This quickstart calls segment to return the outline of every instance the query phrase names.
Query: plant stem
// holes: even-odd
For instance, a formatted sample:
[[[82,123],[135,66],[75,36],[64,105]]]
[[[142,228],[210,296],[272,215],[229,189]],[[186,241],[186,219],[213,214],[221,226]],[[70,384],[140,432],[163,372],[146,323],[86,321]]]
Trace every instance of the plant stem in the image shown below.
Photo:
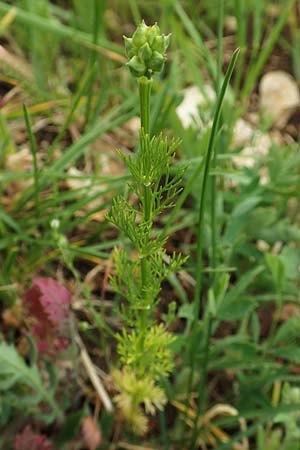
[[[30,148],[32,155],[33,159],[34,177],[34,186],[35,206],[35,210],[37,217],[39,216],[40,204],[39,191],[40,193],[39,184],[39,171],[37,157],[37,146],[35,136],[34,136],[31,124],[29,112],[25,104],[23,105],[23,109],[25,120],[25,122],[29,138],[30,144]]]
[[[206,394],[206,388],[208,373],[208,365],[210,350],[210,341],[212,333],[212,328],[213,320],[209,311],[208,310],[204,322],[205,327],[204,332],[205,332],[204,341],[204,355],[202,364],[201,369],[201,374],[198,391],[198,402],[196,412],[191,440],[189,448],[190,450],[194,450],[196,447],[196,443],[198,435],[199,427],[199,422],[200,416],[202,412],[205,408],[207,395]]]
[[[196,285],[194,295],[194,320],[198,320],[200,309],[200,299],[202,275],[202,255],[203,245],[202,247],[203,239],[203,227],[204,211],[206,195],[211,158],[214,146],[215,139],[218,127],[221,110],[226,90],[239,54],[239,49],[236,49],[233,54],[223,83],[217,103],[214,119],[206,156],[204,170],[201,193],[200,200],[198,221],[197,240],[196,275]]]
[[[246,2],[240,2],[239,0],[235,0],[234,5],[234,9],[236,18],[237,28],[237,44],[241,50],[239,60],[237,64],[237,71],[236,76],[234,82],[234,90],[237,95],[239,91],[242,79],[243,69],[245,58],[246,51],[247,47],[247,36],[246,38],[247,30],[248,10]]]
[[[212,174],[211,181],[211,223],[212,241],[211,245],[212,249],[211,254],[211,265],[212,269],[216,269],[217,263],[217,235],[216,212],[217,193],[216,190],[216,176]],[[218,37],[217,60],[217,78],[216,82],[217,96],[219,96],[221,87],[222,65],[223,38],[224,5],[224,0],[220,0],[219,5]],[[218,149],[219,145],[216,145],[213,154],[212,169],[216,169],[217,161],[217,157]],[[212,275],[212,283],[215,279],[215,273],[213,270]]]
[[[92,69],[96,66],[98,66],[98,53],[94,48],[91,52],[89,60],[89,70],[92,74],[89,81],[89,85],[85,110],[85,119],[84,128],[86,128],[89,124],[92,106],[93,89],[93,85],[95,78],[96,72]],[[93,4],[94,13],[93,36],[93,44],[97,45],[98,43],[100,25],[100,21],[99,17],[104,13],[105,8],[105,4],[101,6],[102,12],[100,9],[100,3],[96,0],[94,0],[94,6]]]
[[[150,96],[151,92],[152,80],[147,78],[143,76],[138,79],[139,88],[140,110],[141,123],[141,127],[144,131],[145,134],[149,134],[150,136]]]
[[[266,61],[270,55],[275,45],[286,22],[291,15],[291,10],[292,6],[296,3],[296,0],[289,0],[291,1],[286,1],[279,17],[273,27],[269,35],[265,41],[257,58],[255,62],[248,72],[247,77],[242,88],[240,95],[240,108],[236,108],[236,116],[241,117],[247,108],[247,102],[250,94],[256,81],[260,75],[264,66]]]
[[[141,128],[145,135],[150,135],[150,100],[151,92],[152,80],[145,77],[140,77],[138,81],[139,89],[140,111],[141,124]],[[144,202],[143,219],[146,224],[151,220],[151,186],[147,184],[144,184]],[[148,273],[148,262],[146,256],[141,256],[141,273],[142,289],[145,289],[147,285]],[[142,143],[140,140],[140,145],[141,151],[146,151],[148,150],[142,147]],[[145,321],[145,314],[143,314],[142,323]]]
[[[205,209],[206,192],[208,183],[208,179],[212,154],[223,102],[228,85],[239,54],[239,49],[236,49],[233,54],[222,85],[218,98],[210,137],[204,165],[204,169],[199,209],[197,241],[196,276],[196,283],[194,295],[194,310],[192,328],[191,345],[189,345],[190,363],[191,370],[188,382],[188,386],[187,399],[192,388],[194,379],[195,365],[195,357],[198,353],[196,348],[196,337],[197,333],[196,326],[199,319],[201,299],[202,265],[204,213]],[[211,317],[208,311],[203,317],[203,323],[205,335],[205,344],[204,359],[202,363],[201,371],[202,377],[199,388],[199,393],[197,411],[197,419],[200,415],[203,407],[203,394],[206,386],[204,384],[207,377],[207,370],[208,364],[211,333]],[[193,433],[192,442],[189,449],[195,448],[193,446],[197,437],[198,429],[196,421],[195,429]]]

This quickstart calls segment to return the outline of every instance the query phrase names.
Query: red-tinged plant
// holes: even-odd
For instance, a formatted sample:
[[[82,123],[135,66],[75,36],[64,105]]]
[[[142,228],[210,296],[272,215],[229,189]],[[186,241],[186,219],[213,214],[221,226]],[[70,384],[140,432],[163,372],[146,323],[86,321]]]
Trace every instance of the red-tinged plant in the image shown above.
[[[54,450],[52,443],[48,440],[46,436],[33,432],[30,426],[31,425],[27,425],[21,433],[16,436],[14,443],[14,450]]]
[[[23,302],[26,311],[28,312],[31,331],[36,340],[37,347],[40,353],[48,355],[58,351],[63,351],[68,347],[70,343],[68,326],[70,317],[71,295],[67,289],[59,284],[53,278],[35,278],[30,289],[25,292]]]
[[[95,419],[90,416],[89,416],[82,418],[81,428],[84,441],[89,450],[96,450],[97,447],[101,444],[102,440],[101,432],[99,427],[98,424]]]

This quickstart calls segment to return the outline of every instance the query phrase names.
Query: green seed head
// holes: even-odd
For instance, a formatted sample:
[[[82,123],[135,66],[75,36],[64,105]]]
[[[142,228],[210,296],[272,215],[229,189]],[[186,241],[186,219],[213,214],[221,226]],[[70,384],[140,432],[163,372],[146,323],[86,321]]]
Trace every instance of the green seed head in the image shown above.
[[[131,38],[124,36],[125,48],[126,54],[129,60],[127,64],[132,74],[136,77],[140,77],[144,76],[151,78],[153,73],[162,71],[166,57],[165,53],[168,47],[170,39],[170,35],[166,36],[161,33],[157,23],[152,26],[147,26],[143,20],[142,23],[139,25]]]

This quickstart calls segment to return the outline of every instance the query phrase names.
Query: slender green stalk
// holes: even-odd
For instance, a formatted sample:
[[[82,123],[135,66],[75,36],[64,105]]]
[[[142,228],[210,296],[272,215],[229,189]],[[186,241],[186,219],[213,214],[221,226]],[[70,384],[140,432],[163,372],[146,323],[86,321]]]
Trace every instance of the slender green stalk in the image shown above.
[[[203,241],[202,237],[203,231],[203,224],[206,195],[211,159],[217,131],[223,102],[226,90],[235,66],[239,53],[239,49],[236,49],[233,54],[223,82],[217,104],[210,137],[205,161],[204,170],[201,193],[200,195],[199,212],[198,220],[197,241],[196,271],[196,283],[194,295],[194,320],[198,320],[200,309],[200,299],[202,275],[202,261]]]
[[[224,0],[220,0],[219,3],[219,11],[218,15],[219,15],[218,25],[217,46],[217,78],[216,82],[217,90],[217,95],[219,95],[221,86],[222,72],[222,65],[223,43],[223,36],[224,14]]]
[[[93,75],[91,77],[89,82],[86,106],[85,111],[85,118],[84,129],[88,126],[90,120],[92,103],[93,91],[93,84],[95,80],[95,76],[96,72],[93,69],[96,64],[98,67],[98,59],[97,61],[98,54],[96,50],[92,49],[90,54],[89,63],[90,70]],[[100,7],[100,3],[98,0],[94,0],[93,10],[94,10],[93,36],[93,44],[98,45],[99,35],[99,21],[100,23],[99,17],[101,12]]]
[[[217,235],[216,212],[216,175],[211,175],[211,221],[212,243],[211,262],[211,266],[213,270],[212,275],[213,280],[215,276],[214,268],[215,269],[217,265]],[[217,77],[216,82],[217,92],[217,96],[219,96],[221,86],[222,68],[223,35],[224,8],[224,0],[220,0],[219,5],[218,37],[217,58]],[[218,148],[220,145],[216,145],[213,153],[212,170],[216,169]]]
[[[207,400],[207,393],[206,388],[208,373],[208,365],[210,350],[210,342],[212,331],[213,320],[209,312],[207,312],[206,317],[204,329],[204,349],[203,362],[201,366],[200,375],[201,373],[200,380],[198,390],[198,400],[196,412],[191,440],[189,450],[194,450],[196,447],[196,443],[198,435],[199,427],[199,421],[201,414],[205,408]]]
[[[141,127],[144,133],[150,135],[150,104],[151,92],[152,80],[145,77],[142,77],[138,79],[139,92],[140,106],[140,111]],[[144,205],[143,218],[146,223],[151,220],[152,199],[152,195],[151,186],[147,184],[148,185],[144,185]],[[145,288],[147,284],[147,276],[148,270],[147,257],[142,256],[141,261],[141,276],[143,288]],[[146,312],[142,315],[144,321]],[[142,142],[140,142],[140,147],[142,147]]]
[[[5,167],[6,158],[8,154],[12,154],[16,151],[14,143],[5,118],[1,112],[0,113],[0,134],[2,137],[2,142],[0,148],[0,166],[1,168]]]
[[[246,43],[247,35],[247,2],[242,1],[238,0],[235,0],[234,5],[237,27],[237,44],[240,49],[240,57],[237,63],[237,69],[235,78],[234,83],[234,91],[237,93],[240,89],[243,73],[243,69],[247,47],[247,41]]]
[[[35,77],[36,83],[38,87],[42,92],[46,90],[46,84],[45,69],[41,55],[41,50],[40,52],[41,45],[41,41],[43,40],[45,33],[41,33],[36,27],[28,27],[28,32],[30,44],[32,65]],[[26,0],[25,4],[28,12],[34,14],[39,17],[43,17],[43,15],[39,14],[40,10],[38,3],[31,0]]]
[[[233,54],[222,85],[218,99],[209,142],[205,160],[202,187],[200,198],[197,237],[196,279],[196,283],[194,295],[194,312],[193,316],[191,346],[189,350],[191,371],[188,383],[188,397],[193,385],[195,368],[195,354],[197,353],[195,348],[196,344],[195,339],[196,335],[195,328],[199,317],[201,300],[201,287],[203,267],[202,266],[203,238],[204,212],[211,159],[213,150],[223,102],[227,87],[231,78],[239,53],[239,49],[236,49]],[[190,449],[194,449],[194,445],[198,432],[198,419],[203,407],[203,395],[202,390],[205,389],[207,374],[211,328],[211,318],[207,312],[204,316],[205,346],[204,359],[203,358],[201,369],[202,378],[199,385],[199,393],[197,411],[197,415],[195,421],[195,427],[192,438]]]
[[[119,46],[110,42],[104,38],[99,38],[98,45],[93,44],[93,38],[90,33],[83,32],[77,29],[70,27],[49,19],[47,19],[36,14],[28,12],[21,8],[14,6],[14,13],[16,14],[15,21],[26,26],[32,27],[42,31],[50,32],[62,38],[66,38],[83,46],[94,49],[100,52],[104,52],[109,58],[115,59],[123,61],[123,49]],[[0,0],[0,13],[8,13],[12,8],[12,6]]]
[[[255,0],[255,4],[253,10],[253,43],[252,45],[253,49],[251,57],[251,59],[254,63],[254,60],[257,56],[259,49],[262,33],[262,20],[264,4],[259,0]]]
[[[142,19],[139,10],[136,0],[129,0],[129,4],[134,21],[136,26],[142,21]]]
[[[215,74],[216,76],[216,66],[213,58],[206,45],[205,44],[203,39],[192,20],[188,16],[182,6],[182,2],[176,1],[174,4],[174,8],[177,14],[185,28],[188,33],[197,46],[197,48],[200,52],[203,58],[207,65],[207,69],[212,79],[216,79]]]
[[[289,18],[292,6],[295,4],[296,0],[290,0],[284,8],[272,30],[265,42],[254,65],[250,68],[241,93],[241,107],[236,110],[237,117],[241,116],[247,107],[247,100],[263,68],[266,61],[270,55],[278,39],[282,29],[288,19]]]
[[[141,126],[143,129],[145,133],[150,135],[150,98],[151,94],[152,80],[145,77],[141,77],[138,81],[139,88],[140,110]]]
[[[39,172],[37,158],[37,147],[35,137],[32,131],[29,112],[25,104],[24,103],[23,108],[26,126],[29,138],[30,144],[30,148],[32,155],[33,159],[34,177],[34,192],[36,212],[37,216],[39,216],[40,205],[39,194]]]

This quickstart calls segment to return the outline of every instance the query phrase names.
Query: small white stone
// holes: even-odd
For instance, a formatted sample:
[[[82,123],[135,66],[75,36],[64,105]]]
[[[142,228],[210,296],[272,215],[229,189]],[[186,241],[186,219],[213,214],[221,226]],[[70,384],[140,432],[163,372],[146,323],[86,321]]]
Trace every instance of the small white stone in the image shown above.
[[[256,243],[258,249],[263,252],[269,251],[270,247],[270,246],[266,241],[262,240],[258,240]]]
[[[271,122],[280,128],[285,126],[294,110],[300,105],[300,96],[299,89],[296,82],[289,73],[282,71],[272,71],[265,74],[260,81],[259,90],[259,96],[260,107],[263,113],[271,117],[273,122]]]
[[[251,125],[243,119],[238,119],[235,124],[234,128],[233,133],[232,143],[234,147],[237,147],[242,146],[246,144],[251,140],[253,133],[253,129]]]
[[[136,116],[130,119],[125,123],[125,127],[133,134],[138,135],[140,128],[141,124],[140,123],[140,118]]]
[[[210,85],[206,84],[203,89],[204,93],[203,94],[197,86],[191,86],[187,88],[183,91],[184,98],[180,105],[176,108],[176,112],[184,128],[188,128],[190,126],[202,126],[203,124],[200,118],[199,113],[199,107],[201,106],[206,107],[210,104],[215,101],[216,96],[214,90]]]
[[[266,156],[270,147],[271,147],[272,143],[270,136],[259,131],[254,130],[250,124],[243,119],[239,119],[236,123],[233,132],[233,137],[232,144],[233,148],[239,147],[243,147],[239,155],[233,158],[234,165],[239,168],[248,167],[250,168],[254,166],[258,157]]]

